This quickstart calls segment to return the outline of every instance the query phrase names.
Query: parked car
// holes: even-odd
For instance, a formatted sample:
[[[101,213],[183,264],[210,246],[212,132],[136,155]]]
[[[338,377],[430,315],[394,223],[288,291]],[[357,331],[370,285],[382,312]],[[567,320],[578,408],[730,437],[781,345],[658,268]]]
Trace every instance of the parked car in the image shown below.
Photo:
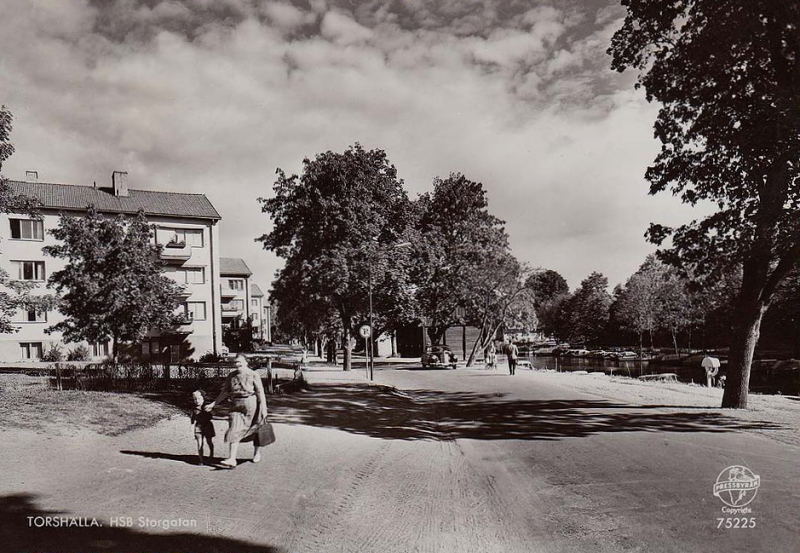
[[[457,358],[449,346],[443,345],[438,346],[428,346],[422,356],[422,364],[423,368],[448,368],[455,369],[457,365]]]

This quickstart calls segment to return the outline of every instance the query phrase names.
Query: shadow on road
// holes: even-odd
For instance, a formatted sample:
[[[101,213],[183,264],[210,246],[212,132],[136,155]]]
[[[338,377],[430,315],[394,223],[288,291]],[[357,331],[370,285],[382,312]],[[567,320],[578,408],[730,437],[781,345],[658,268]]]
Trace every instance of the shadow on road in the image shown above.
[[[138,456],[153,459],[159,459],[176,461],[185,463],[191,465],[201,466],[197,455],[181,455],[158,452],[150,451],[143,451],[121,450],[120,453],[130,455]]]
[[[47,517],[67,517],[74,516],[67,513],[42,510],[35,505],[35,496],[30,494],[0,495],[0,543],[4,551],[56,552],[61,553],[84,553],[102,551],[118,553],[193,553],[198,552],[277,553],[278,549],[227,538],[183,532],[149,533],[138,529],[138,518],[133,518],[133,528],[109,527],[109,521],[103,518],[96,518],[101,527],[92,526],[86,527],[70,526],[66,523],[53,523],[49,526],[43,526]],[[200,532],[205,529],[205,521],[197,520]],[[90,524],[92,519],[88,518],[83,524]]]
[[[408,440],[425,439],[498,439],[551,440],[612,432],[725,432],[756,429],[780,429],[779,424],[743,421],[712,412],[658,412],[658,406],[634,406],[599,400],[532,400],[504,399],[503,394],[486,394],[467,392],[443,392],[426,390],[396,391],[390,387],[355,385],[315,385],[307,392],[291,396],[270,397],[270,417],[273,422],[333,428],[379,438]]]

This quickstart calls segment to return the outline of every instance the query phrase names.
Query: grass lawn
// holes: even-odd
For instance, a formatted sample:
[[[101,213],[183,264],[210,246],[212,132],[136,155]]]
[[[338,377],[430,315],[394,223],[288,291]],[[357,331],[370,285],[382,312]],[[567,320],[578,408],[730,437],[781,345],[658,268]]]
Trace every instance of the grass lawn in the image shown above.
[[[46,378],[21,375],[0,374],[0,430],[23,429],[49,433],[68,434],[86,429],[105,435],[115,436],[139,428],[150,426],[166,418],[184,411],[168,402],[147,399],[143,393],[119,393],[69,390],[57,391],[48,387]]]

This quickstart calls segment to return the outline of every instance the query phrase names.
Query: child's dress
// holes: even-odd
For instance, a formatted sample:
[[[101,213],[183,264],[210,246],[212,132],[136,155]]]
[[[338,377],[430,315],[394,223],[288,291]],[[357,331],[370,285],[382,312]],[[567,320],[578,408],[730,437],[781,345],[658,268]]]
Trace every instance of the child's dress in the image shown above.
[[[194,431],[195,435],[199,435],[205,437],[215,437],[215,429],[212,420],[212,413],[206,411],[201,407],[194,407],[191,417],[191,421],[194,426]]]

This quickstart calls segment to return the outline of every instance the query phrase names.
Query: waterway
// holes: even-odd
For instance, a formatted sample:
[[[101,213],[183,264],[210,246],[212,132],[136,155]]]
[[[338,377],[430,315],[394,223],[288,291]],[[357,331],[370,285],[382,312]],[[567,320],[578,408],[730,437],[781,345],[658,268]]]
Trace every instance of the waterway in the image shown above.
[[[550,356],[531,356],[522,357],[528,360],[535,369],[548,369],[567,372],[581,371],[594,372],[603,372],[607,374],[635,377],[651,374],[675,373],[679,380],[687,382],[705,382],[705,373],[701,367],[675,365],[654,361],[622,361],[607,359],[592,359],[576,357]]]

